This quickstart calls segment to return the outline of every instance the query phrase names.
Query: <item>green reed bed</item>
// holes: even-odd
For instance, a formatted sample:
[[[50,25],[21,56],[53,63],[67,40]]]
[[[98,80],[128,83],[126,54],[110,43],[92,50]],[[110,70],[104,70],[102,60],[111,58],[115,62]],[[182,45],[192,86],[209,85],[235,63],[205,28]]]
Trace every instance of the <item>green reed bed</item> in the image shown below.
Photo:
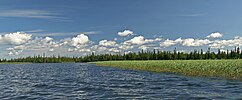
[[[91,62],[99,66],[109,66],[127,69],[138,70],[148,71],[155,72],[168,72],[186,75],[191,76],[213,77],[218,77],[231,79],[235,79],[242,80],[242,60],[157,60],[153,61],[148,60],[150,61],[111,61]]]

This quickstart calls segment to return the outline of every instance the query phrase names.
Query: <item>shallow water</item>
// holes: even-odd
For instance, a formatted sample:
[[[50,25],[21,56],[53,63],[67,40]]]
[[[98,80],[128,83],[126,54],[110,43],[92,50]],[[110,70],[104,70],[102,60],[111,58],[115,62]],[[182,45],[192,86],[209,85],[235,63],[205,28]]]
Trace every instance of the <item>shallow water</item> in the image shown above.
[[[77,99],[180,99],[226,99],[242,99],[242,82],[240,81],[218,79],[216,78],[209,78],[189,77],[178,75],[166,73],[155,73],[140,71],[125,70],[116,68],[106,67],[99,67],[91,64],[75,63],[58,63],[54,64],[0,64],[0,100],[9,99]]]

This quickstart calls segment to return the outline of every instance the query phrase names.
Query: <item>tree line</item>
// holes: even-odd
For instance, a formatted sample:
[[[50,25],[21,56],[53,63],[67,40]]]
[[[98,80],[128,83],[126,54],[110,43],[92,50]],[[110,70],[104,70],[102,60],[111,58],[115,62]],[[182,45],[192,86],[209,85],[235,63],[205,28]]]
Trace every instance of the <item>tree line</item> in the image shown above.
[[[100,54],[96,55],[95,53],[90,53],[92,54],[82,57],[67,57],[53,56],[47,57],[38,55],[38,56],[19,58],[12,59],[8,60],[4,59],[1,59],[0,62],[24,62],[43,63],[50,63],[69,62],[85,62],[102,61],[106,61],[125,60],[196,60],[215,59],[238,59],[242,58],[242,54],[240,48],[238,47],[233,48],[235,49],[225,51],[221,51],[219,48],[218,51],[216,53],[211,51],[209,47],[205,53],[203,50],[204,49],[198,50],[194,50],[191,52],[180,52],[176,50],[176,48],[172,51],[165,51],[155,50],[155,49],[152,51],[146,50],[148,51],[142,50],[141,51],[134,53],[136,52],[132,52],[125,54]]]

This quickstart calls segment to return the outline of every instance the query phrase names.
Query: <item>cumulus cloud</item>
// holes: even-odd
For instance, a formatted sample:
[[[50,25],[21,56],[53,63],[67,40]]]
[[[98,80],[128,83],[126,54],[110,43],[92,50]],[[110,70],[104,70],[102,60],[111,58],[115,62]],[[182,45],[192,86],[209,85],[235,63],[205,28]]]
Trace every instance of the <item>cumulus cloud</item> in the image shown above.
[[[21,45],[17,46],[12,47],[14,48],[7,48],[7,50],[21,50],[25,49],[25,46]]]
[[[31,34],[29,34],[22,32],[17,32],[15,33],[11,33],[3,35],[0,35],[0,43],[11,44],[15,45],[15,46],[7,48],[6,50],[9,52],[9,55],[19,55],[22,51],[27,50],[29,50],[33,52],[48,52],[50,53],[56,50],[62,50],[62,52],[66,50],[67,53],[67,48],[71,47],[69,46],[73,46],[76,48],[72,49],[74,50],[68,49],[68,51],[75,51],[83,49],[84,48],[81,48],[86,46],[85,44],[89,42],[89,37],[83,34],[77,35],[76,37],[70,38],[66,38],[56,41],[54,41],[54,39],[50,37],[43,37],[45,38],[39,37],[35,37],[33,40]],[[10,46],[12,45],[7,45]]]
[[[70,52],[77,51],[74,49],[70,48],[69,47],[67,51]]]
[[[53,38],[47,37],[46,37],[41,41],[48,42],[49,42],[53,40]]]
[[[161,41],[163,39],[159,38],[154,38],[156,39],[147,39],[144,41],[148,42],[152,42]]]
[[[181,40],[183,39],[179,38],[175,40],[172,40],[168,39],[163,42],[161,42],[160,46],[168,47],[174,45],[178,44],[176,43],[181,43],[183,41]]]
[[[96,54],[111,53],[123,53],[129,51],[135,52],[142,49],[144,50],[151,49],[165,49],[162,47],[167,47],[176,45],[177,46],[193,47],[204,46],[208,46],[212,48],[223,48],[228,47],[241,46],[242,42],[242,37],[238,36],[234,38],[225,40],[217,39],[207,39],[210,38],[217,38],[222,36],[222,34],[218,35],[218,33],[213,33],[208,36],[208,38],[198,39],[200,38],[178,38],[173,40],[169,39],[164,40],[161,38],[146,38],[143,36],[134,36],[128,40],[126,39],[120,39],[116,38],[109,40],[104,39],[96,43],[92,42],[86,34],[80,34],[74,37],[64,38],[59,40],[55,40],[55,39],[51,37],[33,36],[24,32],[17,32],[15,33],[11,33],[0,35],[0,43],[4,44],[5,50],[5,55],[12,55],[12,56],[24,54],[29,54],[27,53],[23,52],[27,50],[37,54],[45,52],[51,54],[55,54],[57,51],[63,54],[70,55],[78,55],[89,54],[94,51]],[[130,30],[125,30],[124,32],[120,32],[120,36],[132,35],[133,33],[132,31],[126,32]]]
[[[31,40],[32,36],[33,35],[29,34],[22,32],[17,32],[15,33],[11,33],[3,35],[0,35],[0,42],[2,43],[6,43],[10,44],[17,45],[23,44],[29,41],[30,40]]]
[[[17,55],[21,54],[24,50],[29,50],[37,52],[38,51],[47,51],[51,52],[55,50],[55,48],[59,47],[60,45],[61,47],[61,44],[57,42],[55,42],[52,40],[54,39],[49,37],[41,38],[36,37],[35,39],[32,39],[25,43],[20,45],[16,45],[16,46],[5,49],[9,51],[9,55]]]
[[[36,38],[25,44],[24,45],[29,47],[30,48],[53,48],[58,47],[62,45],[64,45],[58,42],[54,42],[53,40],[54,39],[49,37],[41,38],[36,37]]]
[[[101,46],[115,46],[116,44],[116,42],[114,41],[102,40],[99,42],[100,47]]]
[[[207,39],[202,40],[198,39],[188,38],[189,39],[184,39],[182,43],[183,46],[202,46],[210,43],[212,42]]]
[[[11,51],[7,54],[11,56],[19,55],[19,52],[17,51]]]
[[[124,37],[124,36],[133,35],[133,31],[129,30],[125,30],[122,32],[118,32],[118,35]]]
[[[135,37],[129,40],[124,42],[124,44],[129,45],[141,45],[147,43],[159,41],[162,40],[160,38],[150,39],[146,39],[142,36],[139,36]]]
[[[224,36],[222,34],[218,32],[213,32],[215,33],[211,33],[211,34],[206,37],[208,38],[218,38]]]
[[[13,55],[15,54],[11,51],[7,54],[9,55]]]
[[[139,49],[144,50],[148,49],[150,47],[145,46],[147,45],[143,45],[139,47]]]
[[[84,49],[80,49],[79,52],[91,52],[91,50],[90,49],[82,48]]]
[[[132,52],[134,51],[128,51],[124,52],[124,54],[134,53]]]
[[[77,35],[77,37],[73,37],[71,40],[71,44],[72,46],[76,46],[86,44],[89,40],[88,36],[87,36],[84,34],[79,34],[81,35]]]
[[[111,48],[107,50],[110,52],[112,52],[117,53],[121,51],[116,48]]]
[[[135,37],[130,40],[124,42],[124,44],[142,44],[146,43],[145,38],[142,36],[138,36],[136,37]]]
[[[52,48],[48,50],[51,52],[53,52],[55,50]]]
[[[95,45],[91,47],[91,49],[97,52],[102,52],[102,53],[108,50],[108,47],[98,46],[99,45]]]
[[[235,37],[234,39],[222,40],[217,40],[213,41],[213,43],[209,45],[211,48],[225,48],[227,46],[228,47],[241,46],[242,42],[242,37]]]
[[[132,49],[134,48],[134,46],[126,45],[119,45],[119,47],[117,48],[125,50]]]
[[[167,47],[174,45],[190,46],[202,46],[210,43],[212,42],[207,39],[202,40],[204,39],[197,39],[189,38],[185,39],[179,38],[175,40],[170,40],[168,39],[163,42],[161,42],[160,46]]]

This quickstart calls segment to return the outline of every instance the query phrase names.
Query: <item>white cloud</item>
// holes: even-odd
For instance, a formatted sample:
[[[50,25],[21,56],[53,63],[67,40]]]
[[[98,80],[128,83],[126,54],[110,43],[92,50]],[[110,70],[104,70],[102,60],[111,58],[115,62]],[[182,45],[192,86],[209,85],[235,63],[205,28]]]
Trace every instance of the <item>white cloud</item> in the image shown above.
[[[202,40],[198,39],[188,38],[186,39],[184,39],[182,43],[183,46],[202,46],[210,43],[212,42],[207,39]]]
[[[6,49],[11,52],[9,53],[13,55],[18,55],[24,51],[25,50],[30,50],[36,52],[41,51],[45,50],[43,51],[49,51],[51,52],[55,50],[55,48],[59,47],[61,46],[59,42],[53,42],[53,38],[48,37],[42,38],[35,37],[37,38],[33,39],[32,39],[27,42],[20,45],[19,45],[9,48]]]
[[[10,51],[8,54],[8,55],[13,56],[19,55],[19,52],[17,51]]]
[[[134,46],[126,45],[121,45],[117,48],[125,50],[132,49],[134,48]]]
[[[128,52],[123,52],[126,54],[133,53],[133,51],[126,51]]]
[[[108,47],[96,45],[94,45],[89,48],[94,51],[99,52],[107,51],[108,49]]]
[[[71,52],[76,51],[74,49],[70,48],[68,48],[68,52]]]
[[[211,33],[211,34],[206,37],[208,38],[218,38],[224,36],[222,34],[218,32],[213,32],[215,33]]]
[[[91,50],[90,49],[82,48],[84,49],[80,49],[79,52],[91,52]]]
[[[66,21],[70,20],[64,17],[60,17],[59,14],[52,12],[44,10],[30,10],[26,9],[24,10],[1,10],[0,13],[0,17],[18,17],[27,18],[31,18],[46,19],[52,19],[62,21]]]
[[[152,45],[153,42],[153,44],[155,43],[162,40],[161,38],[147,39],[146,39],[142,36],[135,36],[137,37],[133,37],[132,39],[122,42],[123,43],[118,44],[118,48],[122,50],[132,50],[132,49],[134,50],[138,48],[139,49],[146,49],[150,48],[146,46],[149,44]],[[141,45],[143,46],[140,46]]]
[[[51,52],[53,52],[55,50],[52,48],[48,50]]]
[[[77,37],[73,37],[71,40],[71,44],[72,46],[76,46],[86,44],[89,40],[88,36],[87,36],[84,34],[79,34],[81,35],[77,35]]]
[[[89,48],[90,50],[90,51],[101,54],[106,53],[116,53],[120,52],[119,48],[114,47],[110,48],[111,47],[97,45],[94,45]]]
[[[15,46],[12,48],[8,48],[6,49],[10,51],[11,50],[22,50],[26,48],[24,45],[18,45],[20,46]]]
[[[90,31],[88,32],[81,32],[81,33],[89,35],[87,34],[99,34],[99,32],[97,31]]]
[[[14,33],[11,33],[3,35],[0,35],[0,42],[2,43],[6,43],[16,45],[18,45],[26,43],[30,40],[31,40],[32,36],[33,35],[22,32],[18,32]]]
[[[241,46],[242,42],[242,37],[235,37],[234,39],[224,40],[217,40],[213,41],[213,43],[209,45],[211,48],[221,48],[230,47]]]
[[[116,48],[111,48],[107,50],[110,52],[112,52],[117,53],[121,51]]]
[[[54,42],[53,40],[54,39],[49,37],[41,38],[36,37],[36,38],[32,40],[25,44],[24,45],[29,47],[27,48],[53,48],[61,46],[62,44],[58,42]]]
[[[202,40],[204,39],[195,39],[191,38],[183,39],[179,38],[175,40],[170,40],[168,39],[163,42],[161,42],[160,46],[167,47],[174,45],[179,45],[179,44],[183,46],[202,46],[210,43],[212,42],[207,39]]]
[[[118,32],[118,35],[124,37],[124,36],[133,35],[133,31],[129,30],[125,30],[122,32]]]
[[[116,42],[114,41],[102,40],[99,42],[100,47],[101,46],[115,46],[116,44]]]
[[[31,33],[36,33],[45,32],[45,30],[40,29],[37,29],[33,30],[26,30],[22,32]]]
[[[160,46],[168,47],[174,45],[175,45],[182,42],[183,40],[180,38],[179,38],[175,40],[170,40],[168,39],[163,42],[161,42]]]
[[[143,45],[138,48],[142,50],[146,50],[150,47],[145,46],[147,45]]]
[[[146,43],[146,42],[143,36],[138,36],[136,37],[135,37],[130,40],[124,42],[124,44],[131,44],[129,45],[134,44],[138,44],[138,45]]]
[[[161,41],[161,39],[160,38],[150,39],[146,39],[142,36],[137,36],[129,40],[124,42],[123,44],[128,45],[141,45],[147,43],[156,42],[157,41]]]
[[[156,39],[147,39],[144,41],[148,42],[152,42],[161,41],[163,39],[159,38],[154,38]]]
[[[40,54],[44,52],[49,53],[49,55],[60,53],[64,55],[77,55],[90,54],[91,52],[95,52],[96,54],[111,53],[123,53],[127,51],[131,51],[134,52],[139,50],[142,49],[146,50],[147,49],[162,49],[166,50],[162,47],[167,47],[175,45],[180,46],[192,47],[203,46],[208,46],[212,48],[223,48],[228,47],[241,46],[242,42],[242,37],[237,36],[236,38],[226,40],[216,39],[209,40],[208,38],[201,39],[195,38],[178,38],[173,40],[169,39],[164,40],[161,38],[148,38],[148,39],[143,36],[132,36],[134,37],[128,40],[126,39],[120,39],[115,38],[111,40],[108,40],[104,39],[96,43],[90,41],[88,36],[84,34],[80,34],[74,37],[65,38],[58,40],[53,39],[55,38],[47,37],[41,37],[32,36],[32,34],[28,34],[23,32],[17,32],[15,33],[6,33],[2,35],[0,35],[0,43],[4,44],[2,48],[6,51],[4,55],[10,55],[14,56],[24,54],[23,56],[27,56],[32,54]],[[31,52],[31,54],[30,53],[26,53],[26,51]],[[160,42],[160,46],[158,46],[159,44],[158,43]],[[212,37],[217,37],[213,35]]]
[[[41,41],[48,42],[49,42],[53,40],[53,38],[47,37],[46,37]]]
[[[10,55],[19,55],[22,51],[27,50],[38,53],[38,52],[49,51],[49,53],[53,52],[54,53],[53,51],[58,50],[62,52],[67,51],[65,52],[72,51],[84,51],[88,52],[88,48],[84,50],[83,48],[87,46],[87,43],[89,43],[89,39],[87,35],[81,34],[75,37],[71,38],[67,38],[56,41],[54,41],[54,39],[50,37],[43,37],[45,38],[39,37],[35,37],[33,40],[30,34],[19,32],[16,33],[14,33],[6,34],[0,37],[0,42],[5,43],[14,44],[17,46],[7,48],[6,50],[8,50]],[[73,46],[76,47],[72,50],[67,48],[71,47],[69,46]],[[11,46],[10,44],[9,46]]]
[[[9,55],[13,55],[15,54],[11,51],[7,54]]]
[[[37,29],[35,33],[35,30],[30,31],[32,30],[29,31],[23,31],[25,32],[29,33],[28,32],[32,34],[34,36],[42,37],[46,36],[57,37],[55,36],[62,37],[75,36],[79,34],[92,35],[101,33],[98,31],[94,31],[80,32],[48,32],[45,31],[42,33],[40,33],[41,31],[41,29],[39,33]]]

